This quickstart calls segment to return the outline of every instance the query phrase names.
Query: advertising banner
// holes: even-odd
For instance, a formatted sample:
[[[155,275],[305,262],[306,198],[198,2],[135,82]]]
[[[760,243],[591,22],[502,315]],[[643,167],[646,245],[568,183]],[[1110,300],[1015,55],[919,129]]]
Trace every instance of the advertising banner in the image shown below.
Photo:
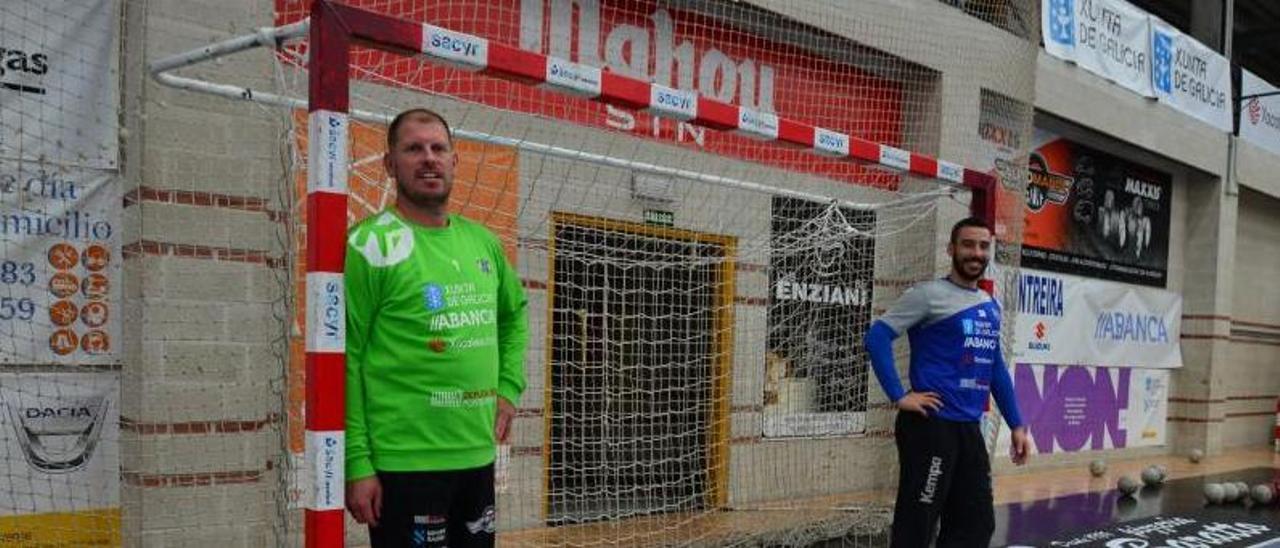
[[[1149,14],[1122,0],[1044,0],[1042,7],[1042,29],[1045,52],[1070,62],[1143,96],[1153,96],[1150,74]]]
[[[0,159],[17,159],[84,168],[113,169],[118,167],[119,86],[118,69],[120,54],[117,38],[118,15],[115,0],[0,0],[0,74]]]
[[[16,546],[102,546],[119,544],[120,471],[119,430],[119,379],[117,373],[0,373],[0,465],[5,471],[0,490],[0,544],[12,543]]]
[[[1164,288],[1166,280],[1171,204],[1171,179],[1170,175],[1067,140],[1037,128],[1029,166],[1024,226],[1023,266],[1090,277]]]
[[[1176,293],[1118,283],[1088,279],[1023,268],[1020,273],[1017,290],[1019,307],[1015,325],[1013,361],[1027,363],[1081,364],[1110,367],[1173,368],[1181,367],[1180,336],[1182,297]]]
[[[1156,18],[1151,16],[1152,86],[1158,99],[1172,107],[1228,133],[1232,131],[1233,101],[1230,63],[1225,57]]]
[[[1018,362],[1013,371],[1014,388],[1020,411],[1028,427],[1032,442],[1032,452],[1042,454],[1118,449],[1164,445],[1166,438],[1167,401],[1169,394],[1169,371],[1159,369],[1111,368],[1078,366],[1032,365]],[[1009,445],[1009,429],[1001,429],[997,455],[1006,452]]]
[[[996,247],[996,263],[1009,264],[1009,246],[1017,242],[1021,218],[1027,154],[1026,147],[1030,141],[1031,108],[1021,101],[983,89],[980,98],[978,140],[970,157],[970,166],[982,171],[994,173],[1001,183],[997,188],[995,227]]]
[[[1239,137],[1253,144],[1280,156],[1280,89],[1272,85],[1246,70],[1241,70],[1241,91],[1242,101],[1239,125]],[[1260,97],[1261,94],[1273,94]]]
[[[869,235],[876,222],[875,211],[841,208],[837,214],[830,204],[774,196],[772,203],[771,257],[764,418],[765,437],[805,437],[857,434],[864,431],[868,374],[862,340],[871,319],[871,304],[875,242]],[[844,232],[847,222],[866,232]],[[830,227],[833,233],[823,234],[823,227]]]
[[[39,168],[37,164],[0,161],[0,241],[4,251],[0,261],[0,363],[97,365],[118,363],[121,322],[121,189],[118,179],[110,173],[93,170]]]
[[[1280,543],[1280,527],[1265,513],[1254,512],[1237,514],[1222,512],[1215,515],[1160,515],[1127,521],[1118,521],[1093,529],[1064,534],[1041,545],[1082,548],[1121,548],[1186,546],[1232,548],[1251,548],[1275,546]],[[1046,514],[1027,515],[1026,518],[1042,522]],[[1109,511],[1113,512],[1117,503],[1106,499]],[[1011,528],[1018,525],[1011,523]]]

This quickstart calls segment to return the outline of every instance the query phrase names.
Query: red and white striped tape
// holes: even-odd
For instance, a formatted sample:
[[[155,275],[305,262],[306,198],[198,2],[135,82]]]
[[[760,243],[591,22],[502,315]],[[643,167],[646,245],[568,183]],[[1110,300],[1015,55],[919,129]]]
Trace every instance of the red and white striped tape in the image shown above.
[[[674,89],[558,58],[528,51],[429,24],[412,22],[344,6],[335,6],[354,34],[367,41],[393,49],[419,51],[435,62],[506,79],[516,80],[547,89],[621,106],[648,111],[656,115],[715,129],[732,131],[755,138],[807,149],[826,156],[845,157],[923,176],[979,188],[988,188],[995,181],[992,175],[925,155],[869,141],[837,131],[782,118],[775,115],[710,99],[694,92]]]
[[[825,156],[848,157],[902,171],[956,183],[973,183],[990,179],[991,175],[917,153],[865,140],[836,131],[780,118],[773,114],[720,102],[690,91],[680,90],[631,78],[550,56],[529,52],[463,33],[456,32],[427,24],[421,24],[420,43],[396,45],[416,49],[435,61],[468,70],[481,71],[496,76],[521,80],[550,90],[644,110],[658,116],[722,130],[728,130],[757,139],[806,148]],[[406,26],[414,23],[400,21]]]

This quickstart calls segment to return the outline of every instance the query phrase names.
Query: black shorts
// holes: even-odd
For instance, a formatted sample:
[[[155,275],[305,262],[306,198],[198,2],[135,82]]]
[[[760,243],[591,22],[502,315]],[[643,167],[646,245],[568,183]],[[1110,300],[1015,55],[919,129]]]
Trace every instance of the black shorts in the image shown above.
[[[461,548],[494,546],[496,522],[494,486],[494,466],[491,464],[477,469],[437,472],[377,472],[382,490],[382,506],[378,527],[370,527],[370,541],[373,548],[443,547]]]

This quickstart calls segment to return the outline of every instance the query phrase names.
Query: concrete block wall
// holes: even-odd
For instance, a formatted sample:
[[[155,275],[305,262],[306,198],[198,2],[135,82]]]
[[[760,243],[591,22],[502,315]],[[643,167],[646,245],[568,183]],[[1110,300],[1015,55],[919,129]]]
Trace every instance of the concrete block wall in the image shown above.
[[[124,238],[126,287],[125,364],[122,374],[122,487],[124,543],[131,546],[274,546],[287,540],[279,473],[285,468],[283,339],[287,325],[276,318],[284,312],[283,225],[273,213],[285,210],[278,199],[284,180],[280,153],[280,120],[246,104],[166,88],[149,79],[144,66],[156,59],[247,32],[271,22],[271,3],[252,0],[213,3],[170,0],[123,2],[125,128],[126,233]],[[241,84],[271,87],[269,53],[260,51],[188,71],[189,75],[231,74]]]
[[[1238,223],[1236,229],[1236,245],[1229,347],[1223,375],[1227,395],[1224,412],[1224,429],[1222,441],[1224,447],[1254,446],[1273,442],[1277,401],[1280,397],[1280,293],[1274,286],[1275,274],[1280,271],[1280,198],[1246,187],[1240,190]]]

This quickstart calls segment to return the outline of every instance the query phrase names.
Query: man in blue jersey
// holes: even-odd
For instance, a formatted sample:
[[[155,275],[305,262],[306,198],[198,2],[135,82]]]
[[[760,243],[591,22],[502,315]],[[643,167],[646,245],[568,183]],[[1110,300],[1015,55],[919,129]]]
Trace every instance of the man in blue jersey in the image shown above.
[[[874,371],[883,390],[899,410],[894,431],[901,469],[892,530],[892,547],[899,548],[929,547],[941,518],[937,547],[987,547],[995,526],[989,460],[979,422],[991,393],[1012,432],[1011,458],[1016,465],[1025,464],[1031,446],[1019,413],[1011,381],[1000,350],[1001,310],[993,298],[977,287],[989,261],[993,235],[984,222],[968,217],[953,226],[947,250],[952,259],[952,270],[946,278],[923,282],[909,289],[889,311],[875,321],[864,338]],[[895,368],[892,341],[905,332],[910,341],[910,392],[903,389]]]

